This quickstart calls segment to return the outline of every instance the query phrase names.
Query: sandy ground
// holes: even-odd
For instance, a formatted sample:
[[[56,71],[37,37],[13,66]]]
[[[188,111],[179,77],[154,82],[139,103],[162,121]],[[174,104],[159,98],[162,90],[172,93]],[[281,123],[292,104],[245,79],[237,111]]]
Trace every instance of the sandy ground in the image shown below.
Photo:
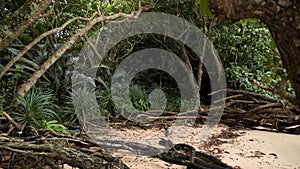
[[[294,135],[263,131],[253,130],[236,130],[232,131],[240,136],[237,137],[227,138],[220,138],[216,137],[215,140],[218,140],[218,144],[205,147],[201,144],[197,138],[197,133],[201,132],[201,129],[197,128],[193,128],[190,132],[189,136],[186,138],[184,142],[191,145],[200,150],[219,157],[224,162],[234,167],[245,169],[300,169],[300,135]],[[158,159],[141,156],[131,156],[119,154],[114,155],[120,157],[131,169],[182,169],[186,167],[164,162]],[[134,137],[141,137],[145,136],[150,137],[160,130],[156,129],[146,130],[134,129],[122,130],[129,135],[135,132]],[[217,127],[216,133],[228,130],[228,127]]]
[[[228,143],[222,144],[218,147],[221,151],[221,157],[222,161],[230,165],[234,166],[236,165],[246,169],[254,168],[261,169],[300,169],[300,135],[292,135],[272,132],[260,131],[253,130],[251,131],[247,131],[244,135],[237,138]]]

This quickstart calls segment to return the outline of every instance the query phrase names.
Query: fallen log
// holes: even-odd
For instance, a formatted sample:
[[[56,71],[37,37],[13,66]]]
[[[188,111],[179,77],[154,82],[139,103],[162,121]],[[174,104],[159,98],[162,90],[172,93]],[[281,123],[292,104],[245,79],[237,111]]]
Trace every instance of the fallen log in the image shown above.
[[[13,168],[26,168],[28,164],[36,163],[33,168],[41,168],[45,166],[48,166],[55,169],[55,165],[50,163],[57,161],[61,161],[62,164],[67,164],[73,167],[78,167],[82,169],[120,169],[130,169],[120,159],[113,157],[108,153],[100,149],[97,151],[85,151],[75,148],[70,147],[66,147],[58,142],[52,143],[41,143],[37,144],[36,142],[23,142],[19,139],[12,139],[4,137],[0,139],[1,167],[6,168],[12,167]],[[39,159],[37,160],[32,160],[26,164],[26,159]],[[16,158],[19,156],[22,157],[22,163],[20,163],[20,159]],[[5,166],[6,162],[7,162],[8,167]],[[33,157],[39,157],[37,158],[31,158]]]
[[[150,156],[155,157],[167,162],[175,164],[187,166],[188,169],[213,169],[211,168],[218,169],[232,169],[232,168],[217,158],[199,151],[196,151],[194,147],[186,144],[174,144],[169,140],[162,139],[159,144],[168,147],[173,147],[168,150],[162,148],[158,148],[143,144],[139,143],[131,142],[119,141],[121,140],[107,141],[100,142],[97,144],[101,144],[105,147],[110,147],[114,149],[119,149],[128,150],[137,154],[147,156],[152,155]]]

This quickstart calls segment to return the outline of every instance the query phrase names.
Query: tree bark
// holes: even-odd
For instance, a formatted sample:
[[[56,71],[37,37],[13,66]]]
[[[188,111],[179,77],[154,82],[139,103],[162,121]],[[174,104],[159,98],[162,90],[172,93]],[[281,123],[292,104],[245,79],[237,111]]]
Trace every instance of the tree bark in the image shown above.
[[[19,37],[23,32],[35,22],[48,7],[50,5],[51,1],[52,0],[27,0],[22,7],[12,13],[7,15],[0,26],[0,51],[1,51],[7,46],[12,43],[12,41]]]
[[[238,0],[210,0],[210,8],[213,12],[218,18],[230,20],[235,21],[242,19],[251,18],[255,18],[259,19],[266,24],[270,31],[275,41],[285,68],[287,69],[288,77],[295,91],[296,97],[293,103],[299,105],[300,105],[300,1],[294,0],[247,0],[242,1]]]

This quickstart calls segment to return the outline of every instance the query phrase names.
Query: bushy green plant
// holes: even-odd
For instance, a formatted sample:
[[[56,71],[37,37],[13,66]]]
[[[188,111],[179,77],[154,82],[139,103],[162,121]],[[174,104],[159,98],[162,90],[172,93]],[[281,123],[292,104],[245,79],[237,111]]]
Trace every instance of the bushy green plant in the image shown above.
[[[166,105],[159,105],[165,107],[165,109],[163,110],[170,111],[180,111],[181,101],[181,99],[174,90],[176,89],[171,88],[166,88],[154,86],[150,86],[148,90],[141,86],[136,84],[132,84],[131,86],[130,84],[130,95],[131,101],[134,107],[139,110],[145,111],[150,110],[151,105],[149,101],[149,95],[153,90],[157,89],[163,92],[166,94],[166,98],[159,96],[161,95],[156,96],[160,98],[153,98],[153,102],[159,102],[165,101],[161,99],[166,99]],[[172,92],[170,93],[167,92]]]
[[[96,90],[96,98],[102,115],[106,117],[110,116],[110,115],[114,116],[115,115],[117,111],[112,98],[111,91],[107,84],[105,82],[101,77],[98,77],[94,80],[99,83],[102,84],[98,86]]]
[[[55,104],[54,103],[55,98],[51,91],[43,88],[39,88],[33,87],[29,93],[28,93],[23,97],[18,97],[18,109],[13,113],[14,119],[23,124],[33,126],[31,127],[39,128],[43,128],[43,120],[57,120],[59,119],[57,114],[54,110],[57,108]]]
[[[95,97],[96,97],[95,91],[89,87],[83,86],[75,90],[74,89],[71,95],[71,96],[74,107],[75,105],[74,117],[76,117],[80,122],[84,122],[88,120],[88,121],[92,120],[100,118],[98,117],[103,115],[99,107]]]
[[[144,111],[150,110],[150,105],[147,92],[146,92],[145,88],[142,87],[138,85],[132,84],[134,85],[131,85],[129,90],[130,94],[129,93],[131,100],[132,104],[135,108],[139,110]]]

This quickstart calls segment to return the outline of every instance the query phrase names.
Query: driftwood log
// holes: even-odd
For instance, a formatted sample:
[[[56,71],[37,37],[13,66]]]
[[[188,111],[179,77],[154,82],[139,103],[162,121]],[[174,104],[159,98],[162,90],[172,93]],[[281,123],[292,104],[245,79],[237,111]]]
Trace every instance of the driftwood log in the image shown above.
[[[149,152],[151,152],[151,157],[155,157],[167,162],[180,165],[187,166],[188,169],[230,169],[232,168],[217,158],[199,151],[198,151],[193,147],[189,145],[185,144],[174,144],[169,140],[162,139],[158,144],[168,147],[172,147],[167,150],[139,143],[130,142],[130,143],[117,140],[115,141],[111,141],[108,145],[102,142],[97,144],[103,144],[103,146],[107,147],[111,146],[111,148],[118,149],[128,150],[140,155],[149,156]]]
[[[0,160],[2,168],[43,168],[47,166],[51,168],[55,169],[59,168],[58,164],[59,165],[67,164],[73,167],[77,167],[81,169],[129,169],[120,159],[113,157],[108,153],[99,148],[79,140],[62,138],[47,138],[37,137],[33,139],[35,141],[30,141],[26,142],[24,139],[4,137],[0,137]]]

